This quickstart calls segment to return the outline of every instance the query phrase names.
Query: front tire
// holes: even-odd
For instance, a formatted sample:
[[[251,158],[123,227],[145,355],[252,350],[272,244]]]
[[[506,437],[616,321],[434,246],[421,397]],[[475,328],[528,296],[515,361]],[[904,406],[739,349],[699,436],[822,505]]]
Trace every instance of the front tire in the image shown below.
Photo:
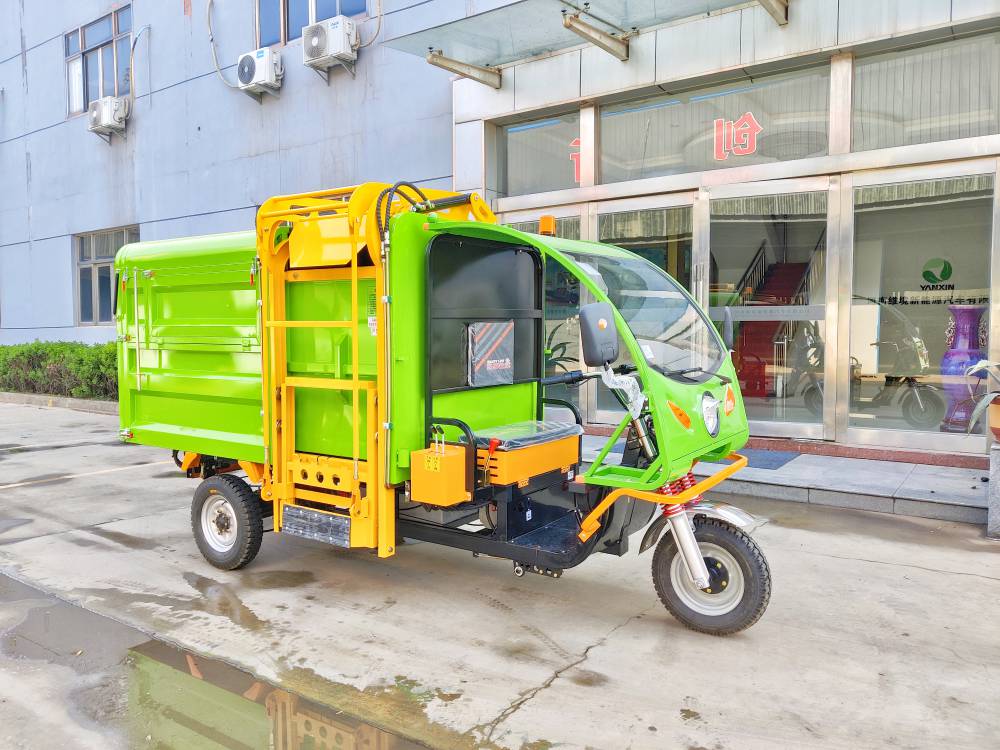
[[[201,482],[195,492],[191,510],[191,523],[197,546],[207,561],[215,567],[225,570],[236,570],[250,563],[259,552],[263,535],[262,504],[249,485],[241,478],[228,474],[211,476]]]
[[[685,626],[696,631],[713,635],[730,635],[750,627],[760,619],[768,604],[771,591],[771,575],[766,559],[754,540],[734,526],[718,519],[699,517],[694,520],[695,535],[711,576],[710,586],[704,590],[696,588],[689,576],[672,534],[666,533],[658,543],[652,562],[652,575],[657,594],[668,611]]]

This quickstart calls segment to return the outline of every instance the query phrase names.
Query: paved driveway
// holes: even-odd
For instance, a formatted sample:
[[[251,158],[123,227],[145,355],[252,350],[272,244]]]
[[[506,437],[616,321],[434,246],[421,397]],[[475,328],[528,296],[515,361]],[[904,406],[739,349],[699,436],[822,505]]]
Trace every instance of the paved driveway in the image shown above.
[[[8,574],[77,604],[198,652],[232,662],[284,686],[436,747],[712,748],[994,747],[1000,731],[1000,547],[984,539],[980,527],[772,501],[748,500],[746,507],[770,520],[756,534],[771,563],[775,584],[770,609],[753,629],[727,640],[685,631],[661,607],[651,585],[648,556],[596,557],[560,579],[512,577],[509,564],[427,544],[406,544],[392,560],[268,533],[257,561],[241,573],[222,573],[203,562],[190,536],[188,503],[195,483],[180,476],[164,451],[118,444],[115,418],[68,411],[0,404],[0,564]]]

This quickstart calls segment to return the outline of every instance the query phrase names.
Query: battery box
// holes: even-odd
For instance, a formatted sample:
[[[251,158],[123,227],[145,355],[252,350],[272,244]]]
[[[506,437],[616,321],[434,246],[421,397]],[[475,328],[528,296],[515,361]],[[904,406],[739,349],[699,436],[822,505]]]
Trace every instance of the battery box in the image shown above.
[[[533,477],[556,470],[566,472],[579,462],[580,437],[574,434],[558,439],[509,450],[497,449],[491,457],[488,450],[480,447],[477,452],[477,470],[482,477],[488,463],[488,474],[490,482],[495,485],[525,484]]]
[[[471,495],[467,488],[467,450],[464,445],[440,444],[411,453],[411,467],[410,496],[413,501],[430,505],[447,507],[470,501]]]

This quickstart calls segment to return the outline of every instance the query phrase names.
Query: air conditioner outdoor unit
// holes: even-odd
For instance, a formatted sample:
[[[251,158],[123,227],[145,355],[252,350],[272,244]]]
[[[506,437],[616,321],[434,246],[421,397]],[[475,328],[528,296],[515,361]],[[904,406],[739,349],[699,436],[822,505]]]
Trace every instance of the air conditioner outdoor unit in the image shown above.
[[[281,86],[283,71],[280,54],[268,48],[262,48],[239,56],[237,76],[240,89],[246,92],[255,94],[276,92]]]
[[[324,70],[336,64],[351,64],[357,60],[358,35],[355,22],[344,16],[338,16],[307,26],[303,30],[303,61],[305,65],[318,69]]]
[[[124,132],[130,112],[130,101],[128,97],[121,97],[107,96],[91,102],[88,111],[88,130],[102,135],[107,135]]]

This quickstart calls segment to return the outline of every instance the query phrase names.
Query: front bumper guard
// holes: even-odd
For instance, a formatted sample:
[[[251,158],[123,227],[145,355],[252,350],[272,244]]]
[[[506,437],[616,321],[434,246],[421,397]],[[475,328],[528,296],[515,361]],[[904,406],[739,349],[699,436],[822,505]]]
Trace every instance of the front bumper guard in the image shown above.
[[[579,539],[585,542],[601,528],[600,519],[615,502],[623,497],[629,497],[660,505],[679,505],[691,502],[713,487],[747,466],[749,460],[744,456],[734,453],[727,456],[732,462],[715,473],[703,479],[691,487],[675,495],[666,495],[659,492],[620,488],[613,489],[581,522],[581,529],[578,535]],[[699,503],[692,511],[692,515],[709,515],[709,512],[700,512],[711,505],[712,509],[719,509],[722,505],[712,505],[708,503]],[[726,512],[737,511],[744,516],[753,517],[730,506],[726,506]],[[724,520],[731,520],[722,516],[718,516]]]

